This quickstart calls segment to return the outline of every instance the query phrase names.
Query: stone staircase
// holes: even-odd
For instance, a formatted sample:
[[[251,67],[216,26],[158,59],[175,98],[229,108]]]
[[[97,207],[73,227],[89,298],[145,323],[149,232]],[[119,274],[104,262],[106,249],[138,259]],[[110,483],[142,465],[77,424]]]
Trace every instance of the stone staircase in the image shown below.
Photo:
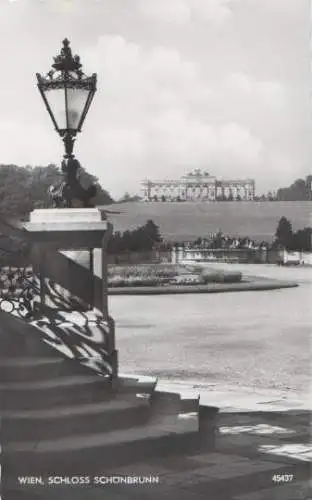
[[[78,361],[68,359],[41,341],[31,325],[23,325],[25,331],[21,332],[21,322],[0,313],[0,397],[3,488],[8,487],[22,491],[23,487],[18,487],[17,476],[90,475],[103,472],[105,468],[142,462],[149,457],[174,455],[193,452],[200,448],[207,439],[207,426],[214,419],[201,417],[198,397],[181,400],[180,395],[158,392],[156,379],[137,379],[133,377],[120,377],[116,387],[112,389],[109,380],[80,365]]]

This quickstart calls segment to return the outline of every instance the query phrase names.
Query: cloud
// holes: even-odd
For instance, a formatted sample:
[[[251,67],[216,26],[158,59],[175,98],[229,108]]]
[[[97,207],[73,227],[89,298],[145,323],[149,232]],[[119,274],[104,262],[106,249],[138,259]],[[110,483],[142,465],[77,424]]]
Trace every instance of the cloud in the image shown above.
[[[268,152],[267,150],[264,161],[270,168],[270,181],[271,189],[277,190],[278,188],[292,184],[296,178],[301,177],[305,177],[306,173],[298,171],[298,167],[296,159],[284,152],[277,149],[274,149]],[[265,191],[266,184],[265,180],[260,178],[260,182],[257,183],[259,188]]]
[[[169,25],[174,25],[182,27],[193,21],[199,21],[213,25],[218,27],[232,15],[232,11],[231,6],[238,0],[156,0],[138,0],[138,6],[139,10],[147,19]]]
[[[298,1],[294,0],[261,0],[260,5],[261,8],[264,13],[268,13],[270,15],[276,15],[279,19],[283,18],[287,18],[293,21],[297,16],[301,14],[302,10],[306,9],[308,12],[310,2],[307,0],[302,0]],[[251,5],[251,7],[258,6],[259,4],[258,0],[247,0]]]
[[[180,176],[184,169],[201,166],[237,167],[240,176],[250,172],[250,166],[259,163],[263,146],[260,139],[253,136],[248,129],[244,128],[237,123],[224,123],[216,126],[209,123],[209,113],[200,113],[201,109],[209,106],[214,97],[213,91],[205,82],[196,64],[183,59],[179,51],[168,47],[156,46],[146,49],[119,36],[105,35],[100,39],[96,48],[87,56],[86,67],[94,66],[100,69],[100,78],[103,83],[103,90],[95,98],[96,106],[93,110],[92,120],[96,120],[100,125],[97,132],[93,134],[93,149],[97,151],[104,168],[114,165],[114,180],[126,175],[138,184],[144,176],[153,177],[170,175]],[[125,174],[126,167],[130,173]]]
[[[158,22],[162,23],[178,25],[179,26],[183,26],[189,22],[191,14],[190,8],[186,0],[157,0],[156,2],[152,0],[140,0],[138,4],[139,10],[147,19]]]
[[[60,139],[54,134],[47,134],[45,128],[31,121],[18,123],[14,120],[7,117],[0,119],[0,132],[2,140],[1,155],[1,163],[24,165],[26,164],[33,165],[44,165],[55,162],[59,150],[58,158],[60,158],[62,153],[62,147]]]
[[[273,108],[281,108],[286,102],[286,89],[284,85],[276,81],[257,81],[245,73],[236,72],[228,76],[225,82],[225,87],[230,90],[240,93],[247,97],[259,99],[264,103]]]
[[[197,65],[182,58],[179,50],[158,46],[144,50],[140,45],[126,41],[122,36],[107,35],[100,38],[96,48],[83,56],[87,58],[86,66],[97,68],[99,72],[99,86],[103,85],[103,90],[95,99],[101,99],[102,105],[97,107],[99,119],[104,120],[107,124],[116,122],[133,127],[138,124],[143,127],[145,122],[151,116],[155,116],[163,109],[169,107],[183,107],[190,108],[195,104],[203,105],[211,100],[211,89],[202,79]]]
[[[129,97],[139,104],[148,97],[155,99],[157,94],[159,101],[166,105],[168,99],[195,101],[200,99],[207,100],[211,94],[208,86],[202,82],[198,68],[194,63],[183,59],[177,49],[160,46],[155,46],[149,50],[144,50],[140,45],[126,41],[123,37],[115,35],[100,36],[99,42],[95,50],[98,67],[102,68],[103,79],[105,84],[105,92],[109,94],[110,99]]]
[[[179,165],[184,164],[194,167],[212,164],[225,167],[230,165],[245,166],[258,161],[262,148],[261,141],[253,137],[248,131],[237,124],[233,123],[226,124],[215,127],[194,117],[190,117],[182,110],[170,110],[162,113],[150,124],[149,133],[149,146],[156,156],[158,152],[162,152],[166,164],[172,167],[175,163]]]
[[[86,73],[98,72],[98,90],[75,148],[78,157],[89,171],[99,177],[115,197],[127,190],[137,192],[141,178],[178,177],[191,168],[204,167],[213,174],[225,177],[255,177],[258,185],[269,188],[274,178],[303,176],[309,169],[309,148],[310,130],[308,74],[308,2],[292,0],[136,0],[100,0],[87,3],[83,0],[71,0],[72,8],[62,0],[23,0],[12,3],[1,2],[0,39],[4,54],[11,55],[13,46],[15,57],[3,57],[3,73],[12,76],[2,81],[2,94],[0,128],[2,140],[1,162],[46,164],[50,161],[59,161],[63,153],[63,147],[42,104],[35,83],[35,72],[48,70],[53,56],[58,50],[65,35],[72,41],[73,51],[80,54]],[[16,32],[24,42],[17,43]],[[226,27],[221,34],[218,28]]]
[[[197,19],[201,19],[206,22],[219,26],[231,16],[233,12],[231,7],[239,0],[190,0],[191,7],[192,8]]]

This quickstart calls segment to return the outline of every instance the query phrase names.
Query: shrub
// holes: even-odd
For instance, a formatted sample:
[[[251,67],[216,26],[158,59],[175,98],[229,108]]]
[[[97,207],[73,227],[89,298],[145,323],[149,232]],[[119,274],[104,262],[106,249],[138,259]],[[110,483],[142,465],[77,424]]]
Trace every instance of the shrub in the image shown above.
[[[205,270],[201,275],[204,282],[205,283],[214,283],[212,282],[220,283],[224,282],[229,283],[236,283],[241,281],[242,277],[242,273],[237,271],[221,271]]]
[[[202,271],[201,276],[202,279],[205,284],[207,283],[218,282],[220,281],[220,274],[223,273],[219,271],[209,270],[205,269],[207,270]]]
[[[241,273],[237,271],[232,271],[224,273],[220,277],[220,282],[231,283],[236,283],[241,281],[242,277],[242,273]]]

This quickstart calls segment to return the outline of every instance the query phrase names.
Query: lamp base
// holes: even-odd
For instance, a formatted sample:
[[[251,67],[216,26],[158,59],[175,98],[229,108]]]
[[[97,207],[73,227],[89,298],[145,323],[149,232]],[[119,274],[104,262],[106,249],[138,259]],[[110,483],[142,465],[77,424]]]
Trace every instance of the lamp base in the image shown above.
[[[54,185],[49,188],[49,194],[52,199],[53,208],[93,208],[94,204],[90,200],[96,196],[96,185],[93,184],[87,188],[84,188],[77,177],[80,166],[80,162],[72,156],[64,159],[61,166],[64,180],[57,186]]]

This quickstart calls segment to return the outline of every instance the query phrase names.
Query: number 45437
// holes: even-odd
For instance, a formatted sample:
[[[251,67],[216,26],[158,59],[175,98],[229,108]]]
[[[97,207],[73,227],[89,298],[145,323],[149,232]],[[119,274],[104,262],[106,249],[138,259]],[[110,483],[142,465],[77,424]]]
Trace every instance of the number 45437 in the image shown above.
[[[272,481],[275,483],[285,483],[292,482],[294,479],[294,475],[292,474],[274,474],[272,477]]]

